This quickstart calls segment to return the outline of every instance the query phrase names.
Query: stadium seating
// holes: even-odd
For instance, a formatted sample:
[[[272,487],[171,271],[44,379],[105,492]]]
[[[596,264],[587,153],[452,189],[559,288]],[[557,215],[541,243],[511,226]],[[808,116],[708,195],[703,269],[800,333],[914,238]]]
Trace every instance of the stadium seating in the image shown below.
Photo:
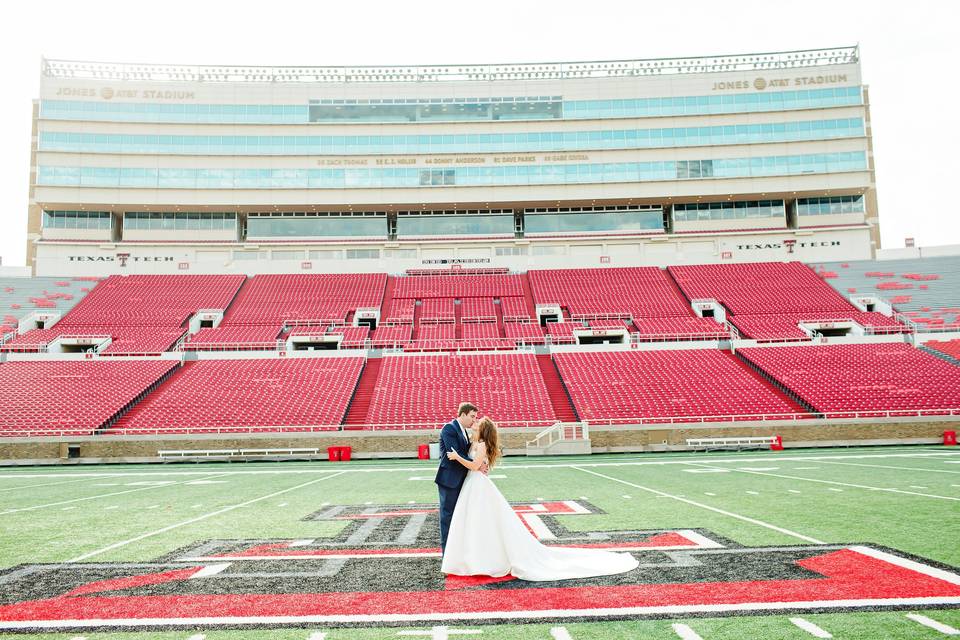
[[[947,355],[957,360],[960,360],[960,340],[951,340],[947,341],[928,341],[923,345],[926,347]]]
[[[326,321],[343,324],[351,311],[361,308],[381,307],[386,281],[386,273],[372,274],[270,274],[252,276],[243,286],[222,322],[226,325],[248,324],[282,326],[285,322],[306,321]]]
[[[734,315],[762,315],[766,314],[855,311],[854,307],[823,281],[807,266],[798,262],[783,263],[722,264],[689,266],[672,266],[667,269],[689,299],[714,299],[721,303]]]
[[[916,330],[923,331],[938,329],[960,331],[960,256],[937,257],[876,261],[856,261],[841,263],[827,263],[812,265],[826,282],[843,295],[875,296],[884,299],[914,322]]]
[[[689,299],[715,299],[728,309],[728,321],[738,328],[742,337],[760,340],[804,340],[810,337],[796,326],[802,321],[820,321],[853,320],[866,327],[873,333],[894,333],[908,331],[905,327],[891,318],[875,312],[861,312],[821,279],[807,266],[797,262],[776,263],[725,264],[669,267],[669,271]]]
[[[407,423],[439,425],[453,417],[459,401],[469,400],[479,407],[481,415],[489,415],[501,425],[506,427],[529,423],[540,425],[552,424],[556,418],[535,355],[527,353],[505,353],[503,354],[396,356],[383,358],[365,423],[382,425]]]
[[[461,303],[461,321],[465,323],[478,323],[476,322],[495,323],[497,320],[497,310],[493,298],[464,298]]]
[[[742,337],[765,341],[788,340],[796,339],[805,340],[809,339],[809,335],[800,329],[798,325],[802,322],[831,322],[851,320],[867,328],[874,334],[900,333],[908,331],[908,328],[889,317],[877,312],[863,312],[854,309],[846,312],[817,312],[752,315],[739,315],[731,316],[730,320],[740,331]]]
[[[575,407],[581,419],[591,421],[631,422],[639,418],[654,418],[781,415],[802,412],[801,408],[760,379],[728,352],[712,349],[683,350],[574,352],[555,354],[555,361]]]
[[[67,312],[87,294],[94,283],[77,279],[49,277],[0,277],[0,341],[9,333],[16,331],[20,320],[34,311],[41,310],[45,311],[56,310],[63,314]]]
[[[0,365],[0,436],[89,435],[111,423],[125,407],[141,398],[151,387],[176,368],[177,363],[167,360],[48,361],[9,361]]]
[[[278,345],[279,327],[267,325],[233,325],[214,328],[204,328],[188,338],[183,345],[183,350],[217,350],[234,349],[239,350],[262,349],[276,349]]]
[[[527,322],[531,320],[532,316],[526,299],[522,297],[505,297],[501,299],[501,308],[504,322]]]
[[[555,344],[576,344],[576,339],[573,333],[575,329],[580,329],[584,328],[580,322],[569,321],[565,322],[548,322],[546,326],[548,335],[551,337],[551,341]]]
[[[506,337],[514,340],[519,344],[537,345],[544,344],[546,339],[544,331],[539,324],[530,322],[505,322],[504,327]]]
[[[380,307],[386,282],[386,274],[268,274],[254,276],[245,282],[218,327],[203,330],[185,341],[184,349],[222,349],[228,345],[236,345],[237,350],[271,350],[276,348],[276,339],[285,325],[308,324],[343,325],[358,308]],[[344,342],[356,348],[358,338],[354,337]]]
[[[710,318],[704,318],[697,316],[684,316],[682,317],[658,318],[635,318],[633,322],[639,340],[645,341],[688,340],[706,340],[729,339],[730,331],[722,325]]]
[[[185,364],[179,371],[122,418],[108,433],[130,433],[136,430],[163,433],[191,432],[196,433],[237,430],[252,431],[277,431],[308,430],[319,426],[335,430],[343,419],[363,365],[363,357],[320,357],[312,358],[202,360]]]
[[[417,339],[425,341],[446,340],[452,341],[456,339],[456,332],[454,324],[445,323],[441,324],[425,324],[420,326]]]
[[[329,333],[336,335],[342,335],[343,337],[340,343],[340,348],[352,349],[353,348],[363,348],[370,335],[370,330],[368,326],[338,326],[331,329]]]
[[[415,300],[411,299],[402,299],[398,300],[392,300],[389,304],[389,309],[383,321],[387,324],[413,324],[415,312]]]
[[[822,412],[852,412],[856,411],[883,412],[889,410],[953,409],[960,408],[960,368],[937,357],[904,343],[852,344],[753,348],[740,349],[738,353],[781,384],[788,388],[811,407]]]
[[[27,350],[38,350],[59,336],[110,336],[114,342],[103,353],[116,354],[158,353],[168,350],[184,335],[188,318],[201,309],[225,309],[245,279],[243,275],[159,275],[153,276],[135,275],[131,276],[111,276],[98,283],[88,295],[50,329],[30,331],[6,343],[3,348],[10,351]]]
[[[427,299],[422,302],[419,318],[421,323],[453,323],[455,319],[454,299],[450,298],[436,298],[434,299]]]
[[[489,275],[442,275],[411,276],[398,278],[393,293],[393,299],[417,299],[422,300],[434,298],[492,298],[510,296],[524,296],[520,275],[500,274]]]
[[[501,338],[497,325],[493,323],[467,323],[462,326],[462,336],[463,340]]]
[[[370,334],[370,337],[373,348],[383,349],[384,348],[402,348],[403,345],[410,341],[412,334],[412,324],[402,324],[398,325],[381,325]]]
[[[691,308],[664,271],[654,267],[632,268],[531,270],[528,274],[535,304],[557,304],[567,308],[573,318],[624,318],[693,316]]]

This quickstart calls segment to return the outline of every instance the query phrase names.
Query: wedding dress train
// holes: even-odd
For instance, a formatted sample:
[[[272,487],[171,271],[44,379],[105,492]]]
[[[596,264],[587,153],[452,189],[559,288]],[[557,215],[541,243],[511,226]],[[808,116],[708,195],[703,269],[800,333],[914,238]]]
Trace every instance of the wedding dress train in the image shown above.
[[[484,575],[499,577],[510,574],[517,578],[529,581],[547,581],[619,574],[634,570],[640,563],[630,554],[594,549],[552,547],[541,544],[530,532],[493,482],[485,475],[477,471],[469,471],[462,487],[451,521],[442,568],[443,573],[458,575]],[[470,452],[472,457],[477,445],[473,445]]]

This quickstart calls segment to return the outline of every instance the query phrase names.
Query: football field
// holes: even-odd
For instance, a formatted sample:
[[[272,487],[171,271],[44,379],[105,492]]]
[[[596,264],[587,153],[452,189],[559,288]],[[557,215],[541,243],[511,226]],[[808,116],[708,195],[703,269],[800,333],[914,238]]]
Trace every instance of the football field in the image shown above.
[[[816,450],[604,455],[532,459],[507,457],[490,475],[532,532],[546,544],[599,547],[631,552],[641,561],[638,570],[620,576],[532,584],[512,579],[446,579],[440,572],[435,461],[283,462],[0,468],[0,637],[327,640],[358,638],[574,638],[703,638],[941,638],[960,633],[960,449],[930,446]]]

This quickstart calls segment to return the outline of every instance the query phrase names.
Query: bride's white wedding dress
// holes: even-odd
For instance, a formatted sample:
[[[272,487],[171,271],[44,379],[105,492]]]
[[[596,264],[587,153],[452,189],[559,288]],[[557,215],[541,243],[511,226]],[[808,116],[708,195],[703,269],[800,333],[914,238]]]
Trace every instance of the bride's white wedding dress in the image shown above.
[[[592,549],[549,547],[542,544],[532,535],[495,485],[487,476],[477,471],[468,471],[453,514],[441,568],[444,573],[463,576],[472,575],[504,576],[510,574],[517,578],[529,581],[548,581],[618,574],[634,570],[640,564],[631,554]],[[483,443],[473,443],[469,455],[476,461],[478,444],[480,445],[480,455],[485,457]]]

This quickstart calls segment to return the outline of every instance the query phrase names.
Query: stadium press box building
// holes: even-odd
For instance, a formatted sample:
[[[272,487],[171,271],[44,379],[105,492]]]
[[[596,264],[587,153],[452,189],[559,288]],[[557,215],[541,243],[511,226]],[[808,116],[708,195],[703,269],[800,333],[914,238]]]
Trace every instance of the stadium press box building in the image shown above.
[[[409,67],[226,67],[151,65],[43,60],[40,96],[34,104],[27,256],[35,274],[367,272],[447,265],[537,268],[659,265],[772,260],[829,261],[871,258],[880,244],[868,91],[862,80],[858,48],[846,48],[683,59]]]

